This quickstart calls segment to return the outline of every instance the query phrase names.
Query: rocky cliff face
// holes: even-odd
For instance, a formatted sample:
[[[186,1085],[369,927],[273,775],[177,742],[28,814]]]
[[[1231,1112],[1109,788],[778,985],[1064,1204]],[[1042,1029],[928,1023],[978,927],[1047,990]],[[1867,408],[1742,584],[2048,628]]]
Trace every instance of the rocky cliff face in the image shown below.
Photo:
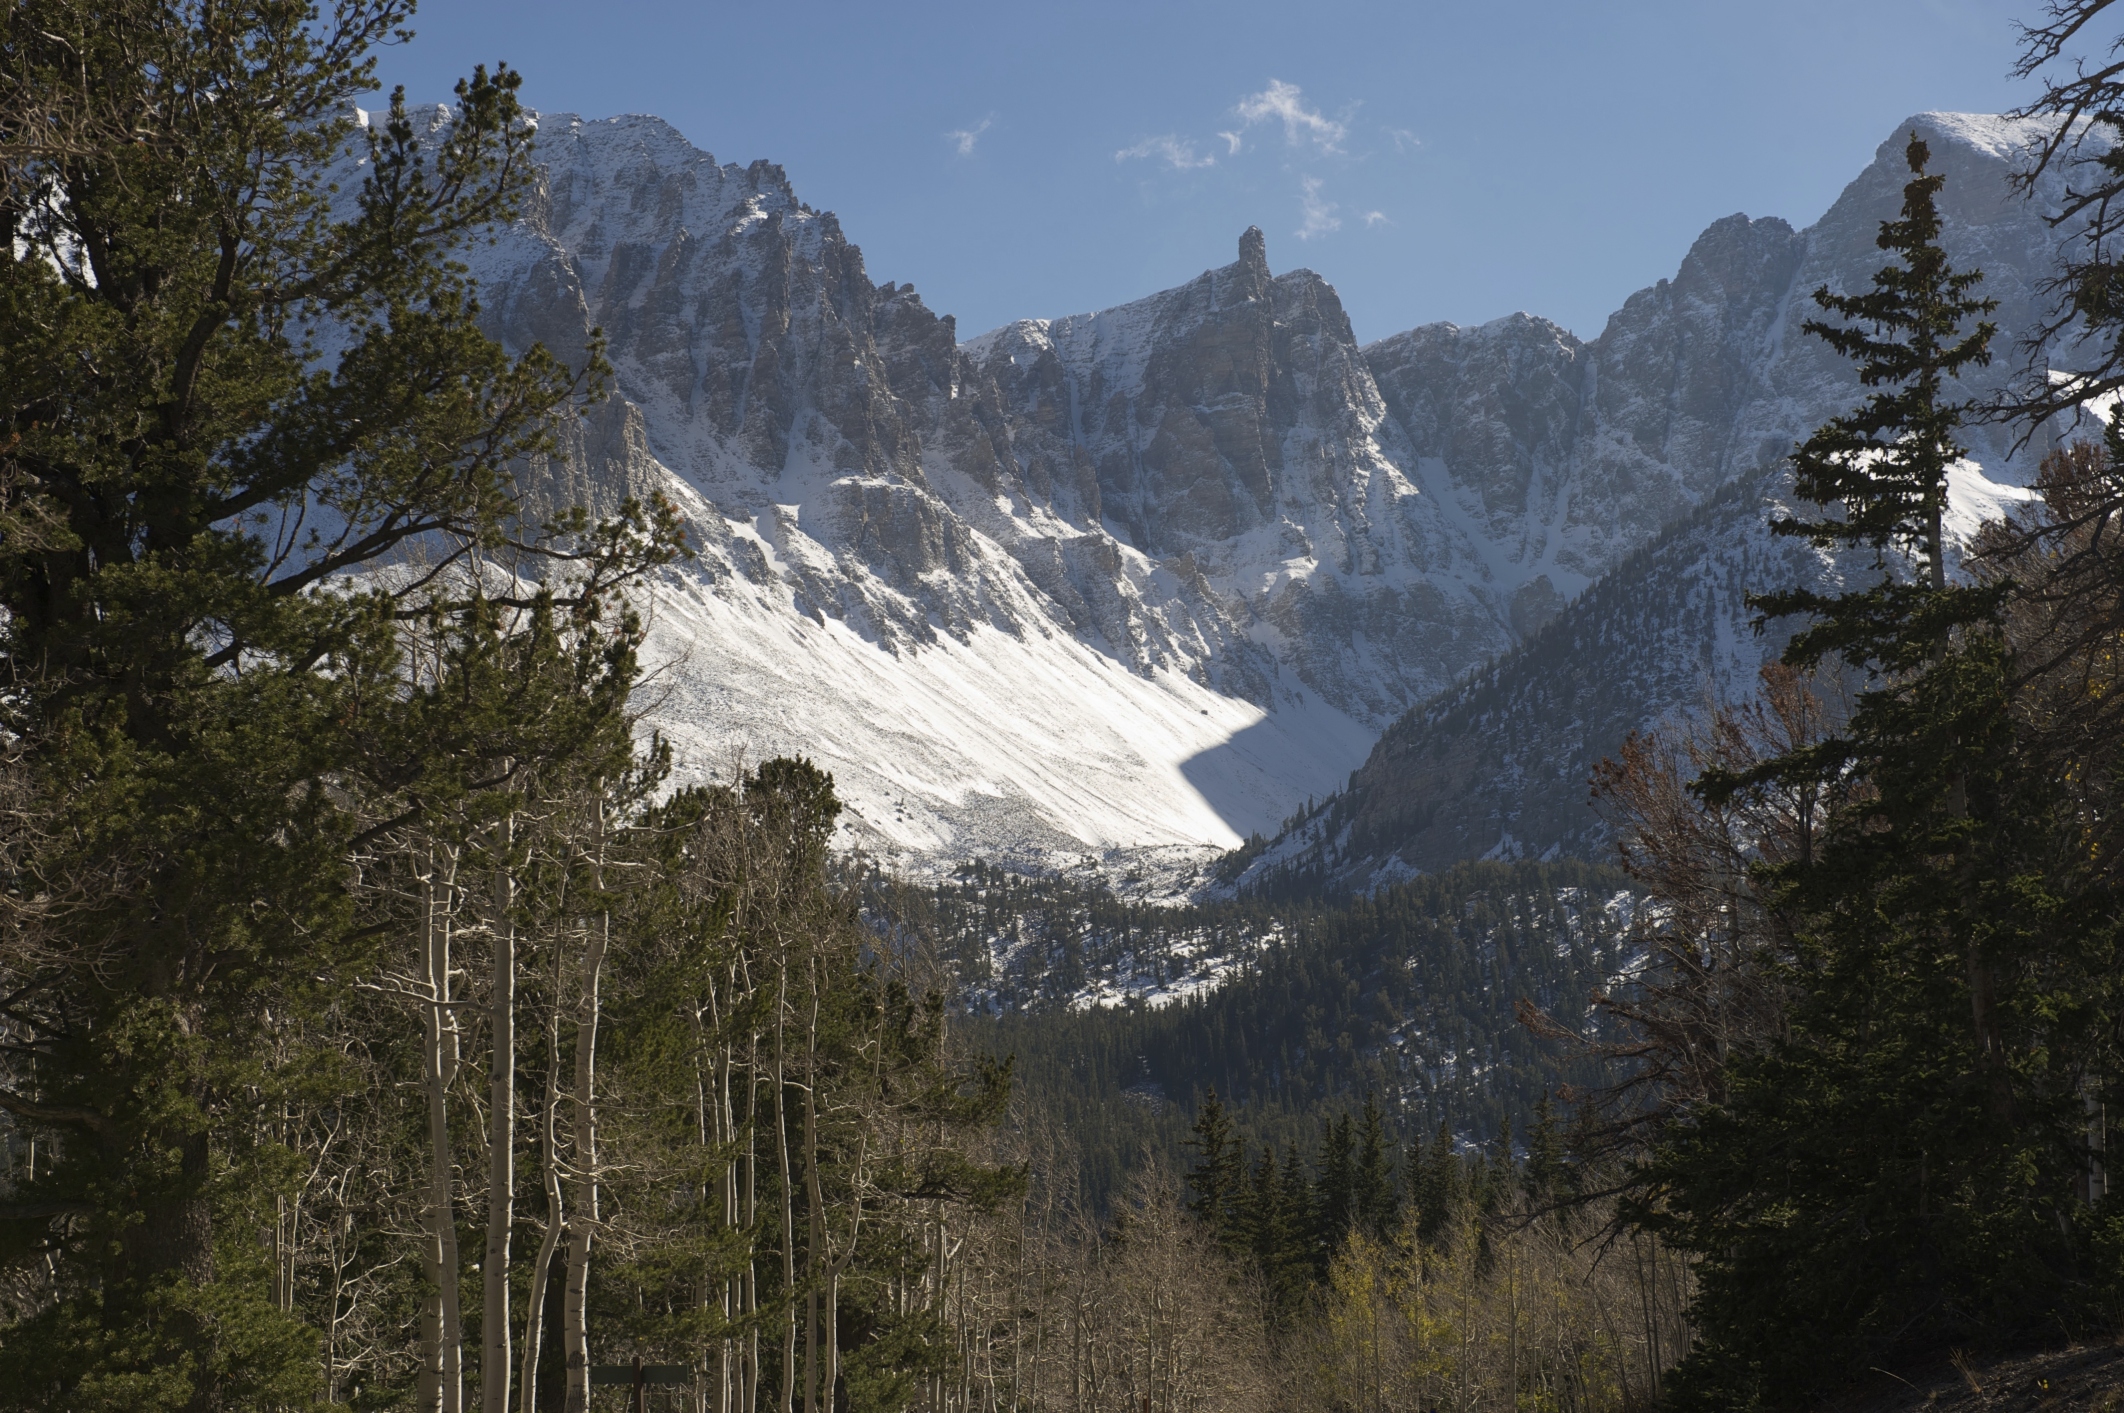
[[[1472,331],[1419,329],[1367,349],[1397,414],[1418,441],[1497,468],[1479,487],[1490,525],[1526,528],[1525,554],[1540,553],[1542,531],[1554,534],[1565,567],[1593,567],[1619,543],[1640,545],[1508,654],[1392,724],[1347,787],[1280,836],[1247,876],[1248,886],[1273,890],[1360,889],[1466,858],[1604,854],[1607,831],[1587,800],[1592,770],[1631,731],[1690,716],[1714,697],[1747,697],[1790,625],[1758,635],[1746,594],[1805,582],[1829,587],[1864,565],[1841,566],[1765,531],[1768,518],[1791,505],[1779,460],[1795,441],[1860,398],[1850,365],[1799,327],[1819,313],[1811,291],[1864,289],[1883,260],[1873,237],[1900,204],[1906,131],[1899,131],[1817,225],[1797,234],[1781,222],[1732,216],[1698,239],[1677,278],[1633,295],[1592,345],[1524,317]],[[1941,199],[1945,244],[1959,267],[1984,270],[1986,293],[1999,300],[1998,361],[1964,390],[1979,398],[2023,371],[2021,341],[2047,310],[2040,289],[2060,237],[2041,222],[2054,187],[2025,202],[2008,191],[2004,175],[2029,133],[2009,120],[1936,113],[1912,120],[1949,179]],[[2065,428],[2050,428],[2017,458],[2009,455],[2019,427],[1970,427],[1972,456],[1953,475],[1954,522],[1964,532],[2026,496],[2015,484]],[[1508,439],[1454,400],[1467,384],[1517,391]]]
[[[1014,323],[966,345],[1002,395],[1018,458],[1026,468],[1081,467],[1097,514],[1083,521],[1196,581],[1227,608],[1228,653],[1255,653],[1269,666],[1257,699],[1265,707],[1308,691],[1369,726],[1382,724],[1505,640],[1496,589],[1476,548],[1409,477],[1406,441],[1390,417],[1334,290],[1310,270],[1271,276],[1260,231],[1246,232],[1236,264],[1208,272],[1186,286],[1098,314]]]
[[[1198,499],[1157,515],[1171,542],[1113,532],[1094,460],[1067,429],[1043,430],[1038,399],[1023,413],[909,286],[873,282],[833,217],[802,205],[779,168],[722,166],[652,118],[593,121],[543,119],[538,188],[522,220],[474,259],[490,326],[506,343],[578,356],[601,328],[615,373],[613,396],[570,431],[564,457],[533,479],[538,495],[606,507],[647,488],[665,489],[689,512],[701,558],[659,587],[651,649],[661,725],[693,772],[727,769],[735,752],[803,751],[835,770],[850,806],[850,841],[909,859],[1020,852],[1044,861],[1120,848],[1201,857],[1272,821],[1360,760],[1371,734],[1357,717],[1287,681],[1273,649],[1252,637],[1253,610],[1176,543],[1214,544],[1245,510],[1181,452],[1154,462],[1175,482],[1200,486]],[[1459,660],[1434,664],[1357,711],[1381,721],[1458,670]],[[1284,452],[1266,418],[1252,460],[1239,453],[1241,488]],[[1293,384],[1277,353],[1252,367],[1256,388]],[[1333,313],[1345,362],[1358,362],[1339,308]],[[1170,486],[1162,481],[1135,501],[1153,512]],[[1257,235],[1248,269],[1268,278]]]
[[[804,751],[833,769],[852,806],[851,839],[905,861],[1014,853],[1047,862],[1108,853],[1182,860],[1231,843],[1340,783],[1386,724],[1496,654],[1544,638],[1569,600],[1856,396],[1849,372],[1796,335],[1814,284],[1862,285],[1878,260],[1871,233],[1901,187],[1895,141],[1814,229],[1733,216],[1706,230],[1674,279],[1634,295],[1591,343],[1525,314],[1469,330],[1435,324],[1359,349],[1335,291],[1309,270],[1273,274],[1258,230],[1241,237],[1237,260],[1176,289],[1096,314],[1021,321],[966,342],[908,286],[874,282],[833,216],[804,206],[779,167],[720,165],[657,120],[547,117],[540,128],[540,186],[522,221],[476,257],[483,300],[503,340],[579,356],[593,327],[608,337],[614,396],[578,426],[540,493],[604,506],[653,486],[669,490],[691,514],[702,557],[661,586],[656,611],[657,717],[692,770],[724,769],[733,752]],[[2015,131],[1998,120],[1931,115],[1923,125],[1948,173],[1949,247],[1985,265],[2009,331],[2027,325],[2053,237],[2003,183]]]

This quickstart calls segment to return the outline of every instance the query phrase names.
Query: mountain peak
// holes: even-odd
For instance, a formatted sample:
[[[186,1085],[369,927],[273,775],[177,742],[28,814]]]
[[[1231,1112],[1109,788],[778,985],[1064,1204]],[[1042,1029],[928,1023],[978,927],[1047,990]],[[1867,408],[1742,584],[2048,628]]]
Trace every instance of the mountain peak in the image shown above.
[[[1238,247],[1239,263],[1257,268],[1264,276],[1268,273],[1264,234],[1258,226],[1250,226],[1240,235]]]

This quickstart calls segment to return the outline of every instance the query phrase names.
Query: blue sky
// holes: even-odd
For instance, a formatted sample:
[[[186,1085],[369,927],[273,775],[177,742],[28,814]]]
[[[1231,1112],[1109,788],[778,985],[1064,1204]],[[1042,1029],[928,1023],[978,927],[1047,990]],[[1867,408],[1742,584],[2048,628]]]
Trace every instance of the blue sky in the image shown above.
[[[545,111],[657,113],[723,162],[779,161],[809,205],[837,212],[876,280],[912,281],[933,309],[957,315],[962,338],[1015,317],[1065,314],[1121,303],[1230,261],[1246,225],[1262,226],[1274,270],[1308,265],[1334,282],[1363,340],[1439,319],[1471,325],[1524,308],[1592,337],[1628,293],[1672,273],[1698,231],[1732,211],[1813,221],[1905,115],[1925,109],[1998,110],[2026,100],[2028,86],[2009,80],[2016,17],[2032,17],[2039,0],[1696,0],[1692,3],[1567,0],[1244,3],[710,3],[427,0],[410,46],[385,52],[380,74],[418,100],[439,99],[475,62],[504,60],[524,73],[526,100]]]

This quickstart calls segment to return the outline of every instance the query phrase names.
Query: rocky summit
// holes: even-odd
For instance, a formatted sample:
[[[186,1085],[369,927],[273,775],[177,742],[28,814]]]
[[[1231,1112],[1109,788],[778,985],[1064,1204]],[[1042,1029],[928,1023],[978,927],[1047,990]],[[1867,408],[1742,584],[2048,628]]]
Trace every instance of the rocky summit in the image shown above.
[[[530,479],[536,494],[606,508],[651,488],[671,494],[690,518],[699,559],[667,573],[653,596],[651,716],[691,775],[723,774],[741,759],[800,752],[832,771],[847,808],[842,839],[907,868],[982,856],[1040,866],[1121,866],[1178,878],[1211,855],[1302,816],[1261,866],[1349,883],[1459,857],[1584,845],[1583,769],[1619,731],[1674,709],[1714,680],[1746,684],[1761,653],[1725,564],[1756,536],[1780,456],[1859,393],[1847,365],[1798,331],[1816,287],[1859,288],[1881,262],[1872,237],[1900,192],[1902,127],[1814,227],[1733,215],[1708,227],[1673,278],[1633,295],[1591,342],[1525,313],[1473,328],[1433,324],[1359,347],[1335,289],[1311,270],[1274,271],[1260,231],[1242,234],[1234,260],[1180,287],[1096,313],[1022,320],[967,340],[908,285],[874,281],[834,215],[804,206],[780,167],[721,165],[658,119],[541,117],[537,191],[516,225],[471,256],[490,328],[508,344],[578,357],[601,329],[615,375],[610,395]],[[2005,179],[2027,131],[2006,119],[1933,113],[1913,119],[1946,175],[1947,248],[2001,300],[2002,347],[2037,324],[2056,234]],[[1660,685],[1594,721],[1559,683],[1626,669]],[[1979,499],[2024,477],[2001,433],[1983,433],[1968,485]],[[1453,705],[1502,672],[1531,684],[1474,713]],[[1470,746],[1465,721],[1480,719],[1508,745]]]

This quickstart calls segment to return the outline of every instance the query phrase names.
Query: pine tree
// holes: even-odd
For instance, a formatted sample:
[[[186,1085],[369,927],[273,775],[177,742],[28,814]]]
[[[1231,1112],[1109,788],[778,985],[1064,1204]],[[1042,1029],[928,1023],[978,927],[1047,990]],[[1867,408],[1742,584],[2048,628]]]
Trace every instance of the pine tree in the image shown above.
[[[1500,1117],[1497,1131],[1479,1162],[1473,1181],[1474,1197],[1479,1208],[1487,1215],[1501,1211],[1512,1199],[1518,1171],[1515,1159],[1511,1118],[1507,1115]]]
[[[375,86],[367,50],[402,30],[410,4],[353,0],[322,15],[304,4],[25,1],[0,20],[0,212],[7,226],[0,287],[0,718],[31,809],[14,814],[4,844],[12,876],[43,878],[38,906],[11,909],[0,986],[32,1032],[33,1063],[7,1062],[0,1106],[64,1157],[0,1211],[0,1258],[36,1268],[41,1293],[0,1315],[0,1375],[28,1401],[65,1407],[87,1380],[136,1408],[297,1405],[310,1399],[309,1336],[244,1273],[247,1246],[288,1158],[260,1136],[283,1077],[268,1062],[273,1034],[324,1011],[374,962],[381,935],[354,918],[348,861],[375,823],[364,811],[434,772],[405,750],[418,678],[402,653],[409,622],[439,612],[462,647],[522,629],[549,634],[553,662],[443,730],[434,751],[492,748],[463,779],[492,800],[520,791],[553,741],[542,689],[578,690],[558,662],[595,638],[589,677],[626,695],[632,628],[598,612],[622,560],[639,566],[670,550],[674,521],[658,521],[665,548],[639,555],[646,518],[599,535],[577,514],[544,528],[519,514],[513,473],[552,451],[554,422],[597,388],[598,360],[571,371],[541,349],[514,360],[479,330],[477,302],[450,252],[511,212],[527,181],[531,132],[506,69],[462,83],[447,128],[423,135],[398,99],[363,130],[349,100]],[[574,589],[480,591],[473,568],[553,553],[583,567]],[[431,574],[357,577],[418,547]]]
[[[1234,1229],[1241,1247],[1255,1258],[1256,1262],[1265,1266],[1267,1255],[1274,1247],[1281,1187],[1276,1175],[1276,1156],[1272,1145],[1264,1145],[1261,1153],[1248,1172],[1236,1207]]]
[[[1310,1204],[1315,1217],[1314,1240],[1317,1264],[1322,1272],[1347,1237],[1354,1219],[1354,1143],[1350,1117],[1345,1112],[1324,1122],[1320,1157]]]
[[[1465,1205],[1468,1197],[1467,1169],[1456,1149],[1455,1139],[1449,1124],[1442,1119],[1428,1148],[1412,1152],[1410,1167],[1411,1192],[1420,1239],[1434,1244],[1443,1240]]]
[[[1214,1087],[1206,1092],[1187,1145],[1195,1150],[1197,1157],[1185,1180],[1190,1193],[1186,1208],[1205,1224],[1227,1247],[1235,1243],[1246,1184],[1245,1145],[1237,1136],[1229,1116]]]
[[[1563,1194],[1566,1172],[1563,1134],[1555,1118],[1549,1095],[1545,1092],[1537,1102],[1534,1119],[1528,1135],[1528,1154],[1523,1173],[1523,1186],[1530,1203],[1538,1207],[1554,1201]]]
[[[1359,1132],[1352,1204],[1353,1219],[1358,1228],[1375,1239],[1383,1240],[1396,1228],[1399,1207],[1383,1113],[1374,1095],[1368,1092],[1362,1115]]]
[[[1309,1177],[1294,1141],[1286,1145],[1275,1203],[1276,1223],[1264,1254],[1264,1268],[1282,1309],[1296,1310],[1319,1270],[1317,1234],[1321,1221],[1314,1204],[1315,1185]]]
[[[1873,581],[1835,594],[1792,590],[1756,599],[1767,615],[1807,614],[1784,657],[1790,667],[1858,671],[1867,682],[1843,731],[1742,773],[1707,772],[1696,788],[1718,802],[1761,787],[1808,786],[1831,806],[1817,848],[1762,875],[1793,943],[1788,954],[1761,958],[1788,998],[1784,1040],[1727,1060],[1725,1103],[1703,1107],[1668,1132],[1650,1167],[1661,1214],[1643,1213],[1702,1258],[1695,1314],[1702,1336],[1677,1382],[1685,1404],[1725,1407],[1800,1398],[1827,1379],[1933,1341],[1995,1339],[2070,1315],[2073,1252],[2071,1063],[2052,1020],[2079,919],[2066,915],[2024,846],[2058,831],[2053,785],[2017,759],[2008,654],[1999,624],[2007,583],[1956,580],[1944,528],[1948,477],[1970,401],[1952,398],[1951,379],[1989,359],[1991,302],[1974,295],[1980,276],[1948,265],[1925,144],[1912,134],[1901,215],[1882,224],[1879,244],[1895,258],[1861,295],[1816,292],[1817,303],[1847,323],[1809,322],[1808,331],[1855,360],[1870,395],[1855,412],[1827,423],[1794,453],[1796,492],[1821,513],[1774,526],[1852,559],[1870,552]]]

